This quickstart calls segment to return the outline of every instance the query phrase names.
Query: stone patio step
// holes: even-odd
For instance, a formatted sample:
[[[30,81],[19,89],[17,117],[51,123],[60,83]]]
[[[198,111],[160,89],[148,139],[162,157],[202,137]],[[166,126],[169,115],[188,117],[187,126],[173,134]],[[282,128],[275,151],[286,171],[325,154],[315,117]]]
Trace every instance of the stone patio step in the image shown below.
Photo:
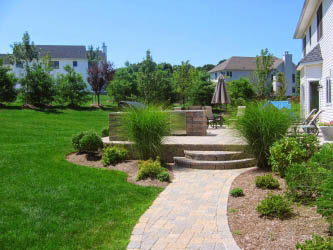
[[[236,160],[243,159],[241,158],[246,158],[244,153],[240,151],[197,151],[185,150],[184,153],[186,158],[195,160],[206,161],[219,161]]]
[[[252,158],[248,158],[235,160],[219,161],[206,161],[208,160],[203,161],[199,160],[189,159],[185,157],[174,157],[175,166],[177,167],[181,167],[197,169],[209,169],[213,170],[230,169],[236,169],[252,167],[256,165],[256,159]]]

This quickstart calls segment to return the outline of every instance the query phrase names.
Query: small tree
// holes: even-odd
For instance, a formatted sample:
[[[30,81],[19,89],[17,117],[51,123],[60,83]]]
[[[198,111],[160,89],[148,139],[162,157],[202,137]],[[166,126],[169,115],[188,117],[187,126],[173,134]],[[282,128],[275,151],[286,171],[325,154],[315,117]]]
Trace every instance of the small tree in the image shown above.
[[[100,104],[100,96],[101,92],[105,89],[109,82],[112,81],[115,71],[112,64],[108,62],[100,62],[98,63],[93,63],[90,68],[89,66],[88,73],[88,83],[90,84],[91,88],[94,92],[97,97],[98,103],[98,107]]]
[[[176,68],[173,75],[173,80],[174,88],[176,92],[182,100],[184,104],[186,102],[186,98],[189,88],[191,85],[191,77],[190,70],[192,66],[189,63],[189,61],[185,61],[187,62],[182,62],[181,65]]]
[[[3,66],[3,63],[1,57],[0,59],[0,102],[11,102],[15,101],[17,96],[17,92],[15,88],[15,84],[16,80],[14,74],[10,73],[10,68],[8,67]]]
[[[270,90],[267,87],[267,81],[272,71],[272,68],[274,61],[273,55],[269,52],[267,48],[261,50],[260,56],[256,56],[256,73],[258,81],[258,87],[257,85],[258,90],[258,94],[261,98],[265,97]]]
[[[285,99],[286,91],[287,91],[286,86],[287,84],[286,83],[285,74],[283,72],[279,72],[277,76],[278,87],[277,92],[278,97],[280,100],[284,100]]]
[[[32,62],[35,61],[37,62],[39,58],[39,54],[37,49],[34,44],[31,40],[29,35],[28,32],[25,32],[22,38],[22,42],[16,42],[12,45],[11,45],[13,52],[13,54],[10,60],[13,63],[22,63],[23,67],[25,71],[25,76],[29,75],[31,70]],[[24,84],[26,84],[30,82],[28,81],[21,81],[22,92],[22,96],[24,103],[27,103],[31,101],[29,99],[28,101],[29,91],[30,91],[29,86]]]
[[[54,100],[56,93],[55,83],[54,80],[50,74],[48,68],[41,63],[35,63],[30,67],[29,65],[29,70],[24,78],[20,79],[20,82],[22,86],[22,90],[25,95],[26,99],[32,104],[39,105],[43,105],[50,104]]]
[[[187,95],[188,100],[191,104],[196,105],[211,105],[211,101],[214,93],[214,88],[213,83],[209,80],[209,76],[207,72],[203,71],[200,71],[194,68],[193,67],[190,71],[191,75],[191,87],[188,92]]]
[[[89,92],[86,90],[87,86],[82,77],[81,74],[77,73],[73,68],[68,65],[67,64],[64,68],[64,70],[68,73],[64,74],[61,74],[57,79],[57,90],[58,100],[62,103],[69,103],[71,107],[72,106],[78,106],[88,101],[89,97]]]
[[[255,92],[253,86],[248,78],[241,78],[238,80],[234,80],[227,83],[228,87],[228,89],[232,104],[234,104],[238,103],[239,100],[243,100],[244,101],[249,100],[255,97]]]

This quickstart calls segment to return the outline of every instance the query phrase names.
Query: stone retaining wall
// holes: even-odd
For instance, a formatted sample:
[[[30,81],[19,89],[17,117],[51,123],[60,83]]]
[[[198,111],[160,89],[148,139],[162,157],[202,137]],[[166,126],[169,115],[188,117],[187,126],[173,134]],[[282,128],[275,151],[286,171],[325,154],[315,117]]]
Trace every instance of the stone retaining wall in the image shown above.
[[[200,144],[163,144],[161,148],[161,154],[160,156],[162,160],[168,163],[173,163],[173,157],[185,157],[184,150],[203,151],[243,151],[246,149],[246,145],[238,145],[234,144],[234,145]],[[137,155],[133,147],[133,143],[126,141],[110,141],[105,145],[113,145],[122,146],[126,148],[129,152],[129,159],[137,159]]]

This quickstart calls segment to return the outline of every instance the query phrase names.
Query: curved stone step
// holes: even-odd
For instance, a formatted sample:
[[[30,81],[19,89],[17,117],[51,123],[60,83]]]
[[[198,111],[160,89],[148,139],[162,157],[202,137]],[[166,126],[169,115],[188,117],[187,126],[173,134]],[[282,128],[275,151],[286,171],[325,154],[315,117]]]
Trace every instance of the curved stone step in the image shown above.
[[[175,166],[178,167],[183,167],[197,169],[209,169],[213,170],[232,169],[246,168],[255,166],[256,164],[256,159],[252,158],[240,159],[236,160],[220,161],[203,161],[191,159],[189,159],[185,157],[174,157]]]
[[[243,152],[239,151],[197,151],[185,150],[184,153],[186,158],[195,160],[206,161],[221,161],[236,160],[240,159],[245,158],[245,154]]]

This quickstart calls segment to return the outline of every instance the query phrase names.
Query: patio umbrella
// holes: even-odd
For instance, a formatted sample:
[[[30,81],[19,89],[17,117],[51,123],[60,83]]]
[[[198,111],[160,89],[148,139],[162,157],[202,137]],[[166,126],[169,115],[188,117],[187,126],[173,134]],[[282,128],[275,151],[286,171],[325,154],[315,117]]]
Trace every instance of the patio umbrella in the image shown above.
[[[223,74],[218,79],[218,80],[213,97],[211,103],[212,104],[230,104],[230,100],[226,85]]]

